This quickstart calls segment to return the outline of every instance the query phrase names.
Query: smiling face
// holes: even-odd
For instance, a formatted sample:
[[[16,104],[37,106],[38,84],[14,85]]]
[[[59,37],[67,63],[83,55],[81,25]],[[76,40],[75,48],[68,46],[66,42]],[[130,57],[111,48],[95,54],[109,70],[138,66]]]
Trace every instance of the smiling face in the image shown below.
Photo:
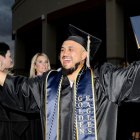
[[[78,63],[80,63],[79,67],[82,67],[85,59],[86,59],[87,54],[86,51],[83,46],[76,42],[71,40],[66,40],[62,45],[60,55],[60,59],[62,67],[66,69],[70,69],[74,67],[76,67],[74,66]]]
[[[48,61],[46,57],[44,56],[38,56],[35,63],[35,67],[36,73],[37,75],[41,75],[48,70]]]

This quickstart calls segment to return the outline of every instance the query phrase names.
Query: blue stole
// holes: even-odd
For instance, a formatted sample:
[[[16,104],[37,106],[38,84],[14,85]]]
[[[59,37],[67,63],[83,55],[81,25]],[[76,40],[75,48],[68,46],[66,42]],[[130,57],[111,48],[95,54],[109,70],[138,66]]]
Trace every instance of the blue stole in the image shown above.
[[[74,99],[75,103],[74,108],[74,117],[75,115],[74,122],[74,139],[79,140],[97,140],[96,124],[95,103],[94,90],[94,86],[93,79],[94,79],[92,70],[87,68],[84,72],[84,73],[77,77],[77,79],[75,83],[74,84]],[[45,109],[46,120],[45,125],[45,140],[59,140],[59,112],[60,112],[59,108],[61,88],[63,77],[61,71],[58,72],[54,71],[50,71],[47,78],[46,79],[46,89],[45,87],[46,92],[45,103],[46,104]]]

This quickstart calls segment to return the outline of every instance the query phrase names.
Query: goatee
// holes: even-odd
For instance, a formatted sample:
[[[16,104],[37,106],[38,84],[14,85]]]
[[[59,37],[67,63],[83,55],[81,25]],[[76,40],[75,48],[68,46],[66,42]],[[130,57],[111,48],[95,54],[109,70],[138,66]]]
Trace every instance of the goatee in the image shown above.
[[[62,67],[62,74],[65,76],[72,74],[73,72],[77,70],[77,69],[80,64],[80,62],[79,62],[75,64],[75,66],[69,69],[64,69],[66,68]]]

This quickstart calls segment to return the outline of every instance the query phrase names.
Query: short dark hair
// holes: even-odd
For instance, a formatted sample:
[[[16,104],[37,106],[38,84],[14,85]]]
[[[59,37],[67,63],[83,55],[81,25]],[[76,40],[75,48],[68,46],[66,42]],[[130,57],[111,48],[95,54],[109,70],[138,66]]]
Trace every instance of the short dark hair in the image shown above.
[[[8,50],[10,50],[10,49],[9,45],[3,42],[0,42],[0,55],[4,56],[4,58]]]

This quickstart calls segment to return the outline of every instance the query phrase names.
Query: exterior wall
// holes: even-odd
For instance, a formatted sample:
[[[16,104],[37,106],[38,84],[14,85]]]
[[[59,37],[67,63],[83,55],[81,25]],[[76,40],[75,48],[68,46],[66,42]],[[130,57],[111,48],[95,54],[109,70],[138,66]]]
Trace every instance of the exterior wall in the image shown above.
[[[40,0],[42,1],[36,0],[20,0],[16,2],[12,9],[13,13],[13,31],[15,31],[21,27],[34,20],[37,18],[42,18],[40,17],[45,16],[49,13],[63,8],[83,1],[85,0],[58,0],[60,1],[52,0]]]
[[[53,12],[60,9],[73,5],[87,0],[46,0],[46,7],[47,11],[46,12],[48,13]]]

